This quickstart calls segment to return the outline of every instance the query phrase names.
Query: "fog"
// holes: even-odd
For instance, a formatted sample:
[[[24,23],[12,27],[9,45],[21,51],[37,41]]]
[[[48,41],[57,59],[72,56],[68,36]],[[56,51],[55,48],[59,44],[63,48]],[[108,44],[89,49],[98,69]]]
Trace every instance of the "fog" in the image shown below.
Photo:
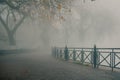
[[[100,75],[96,72],[98,70],[92,70],[87,67],[86,69],[82,67],[78,66],[74,67],[75,65],[67,63],[61,62],[51,57],[50,56],[51,51],[51,47],[65,47],[66,45],[69,47],[88,47],[92,48],[95,44],[99,47],[106,48],[104,47],[111,48],[109,47],[116,48],[120,48],[120,42],[119,44],[120,38],[119,36],[120,32],[120,26],[119,28],[120,22],[120,4],[120,0],[96,0],[91,2],[91,0],[86,0],[84,3],[83,0],[73,0],[73,3],[71,3],[71,10],[72,11],[68,12],[61,11],[61,16],[62,14],[63,18],[61,21],[58,17],[54,17],[54,21],[51,21],[37,17],[32,18],[30,17],[25,19],[21,26],[19,28],[14,36],[16,41],[16,46],[9,46],[8,40],[0,41],[0,49],[7,49],[12,47],[16,49],[37,49],[37,51],[28,53],[24,52],[20,54],[14,54],[2,56],[0,56],[0,63],[1,61],[0,68],[1,66],[0,74],[4,75],[6,78],[6,74],[9,76],[14,75],[18,75],[26,71],[30,74],[29,76],[37,79],[36,76],[37,78],[42,80],[43,77],[48,78],[52,76],[52,77],[56,77],[58,73],[59,74],[64,76],[60,76],[54,79],[60,78],[58,79],[62,80],[61,78],[65,78],[69,77],[70,79],[69,80],[74,78],[77,80],[78,76],[78,80],[85,76],[90,76],[88,77],[84,77],[87,78],[86,80],[90,79],[89,78],[89,77],[93,77],[94,79],[90,78],[91,80],[95,80],[96,78],[101,80],[101,75],[104,76],[108,73],[100,73]],[[0,22],[0,38],[2,34],[6,36],[5,31]],[[85,75],[89,73],[94,73],[94,74]],[[84,73],[84,76],[80,74]]]
[[[95,44],[99,47],[119,47],[119,25],[120,19],[119,12],[120,14],[119,5],[120,1],[116,0],[115,1],[111,0],[97,0],[93,2],[89,1],[87,1],[84,3],[80,3],[80,0],[75,0],[77,1],[73,4],[72,9],[71,17],[67,18],[69,21],[64,24],[64,27],[62,24],[62,27],[66,28],[65,32],[66,32],[65,38],[64,37],[60,39],[64,39],[66,38],[67,42],[65,40],[61,40],[59,39],[55,40],[57,46],[58,45],[62,43],[64,45],[65,42],[68,46],[74,46],[87,47],[91,47]]]
[[[119,0],[100,0],[92,1],[86,0],[84,4],[82,1],[83,0],[75,0],[71,5],[71,12],[69,13],[62,13],[65,19],[63,21],[59,20],[56,18],[53,22],[49,22],[44,20],[40,20],[39,18],[30,19],[26,19],[19,29],[15,35],[15,38],[17,43],[16,47],[19,48],[41,48],[43,49],[49,46],[62,46],[62,47],[66,45],[74,47],[93,47],[94,43],[95,45],[96,43],[97,47],[120,47],[119,42],[120,39],[119,36],[120,15],[119,17],[120,11],[119,9],[120,5],[119,6],[120,2]]]

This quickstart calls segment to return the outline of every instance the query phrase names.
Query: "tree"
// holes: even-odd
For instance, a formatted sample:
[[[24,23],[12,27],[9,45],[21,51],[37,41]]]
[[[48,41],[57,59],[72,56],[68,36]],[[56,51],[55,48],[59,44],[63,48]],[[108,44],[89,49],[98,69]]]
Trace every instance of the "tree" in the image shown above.
[[[51,21],[54,17],[54,16],[58,15],[56,16],[60,19],[64,19],[63,18],[62,14],[61,16],[60,13],[63,9],[64,11],[66,10],[70,11],[69,8],[70,4],[72,0],[0,0],[0,21],[2,24],[8,35],[8,37],[10,45],[15,45],[16,43],[15,38],[14,40],[14,36],[16,32],[20,26],[24,21],[24,20],[27,16],[32,17],[39,17],[41,19],[45,19]],[[12,24],[14,25],[11,25]]]
[[[14,40],[14,36],[17,30],[23,22],[25,18],[25,17],[26,16],[21,13],[19,13],[13,10],[14,9],[9,9],[8,5],[7,7],[5,6],[4,8],[3,6],[0,12],[0,21],[2,24],[4,28],[5,29],[8,36],[10,46],[11,45],[15,45],[16,43],[15,38]]]
[[[10,45],[15,45],[16,43],[14,37],[15,34],[17,30],[24,21],[25,18],[29,16],[30,17],[35,18],[44,19],[44,21],[50,22],[54,22],[55,18],[57,17],[60,21],[63,20],[63,21],[65,20],[64,13],[69,12],[71,12],[71,7],[75,0],[0,0],[0,7],[3,7],[1,8],[0,9],[0,21],[3,25],[6,30],[6,31],[8,35]],[[14,24],[14,27],[13,25],[12,30],[10,28],[12,27],[7,23],[9,23],[9,21]],[[10,18],[13,18],[14,19],[13,22],[11,22]],[[19,18],[18,22],[17,20],[16,22],[17,18]],[[94,0],[89,0],[92,1],[96,1]],[[85,2],[85,0],[82,1]]]

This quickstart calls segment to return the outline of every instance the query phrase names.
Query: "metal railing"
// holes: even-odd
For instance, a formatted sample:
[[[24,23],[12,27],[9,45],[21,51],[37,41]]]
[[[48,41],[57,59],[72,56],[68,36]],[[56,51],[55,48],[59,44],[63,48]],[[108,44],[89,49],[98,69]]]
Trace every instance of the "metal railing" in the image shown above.
[[[94,45],[94,48],[80,48],[68,47],[66,46],[65,48],[61,47],[56,47],[52,48],[52,55],[57,58],[61,58],[67,61],[69,60],[78,61],[82,64],[87,64],[85,63],[90,64],[95,68],[99,68],[99,66],[103,66],[110,67],[112,70],[112,72],[114,68],[119,69],[120,69],[120,48],[96,48],[96,45]]]

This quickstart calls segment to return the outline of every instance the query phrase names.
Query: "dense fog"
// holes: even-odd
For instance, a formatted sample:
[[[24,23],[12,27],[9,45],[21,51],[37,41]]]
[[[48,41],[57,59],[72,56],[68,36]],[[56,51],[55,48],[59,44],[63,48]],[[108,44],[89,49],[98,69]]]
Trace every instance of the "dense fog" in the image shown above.
[[[53,22],[51,22],[39,19],[40,18],[29,19],[25,19],[25,20],[19,28],[14,36],[17,43],[16,48],[44,48],[52,46],[66,46],[64,45],[79,47],[93,47],[94,43],[95,45],[96,43],[97,47],[120,47],[119,42],[120,39],[119,36],[120,31],[119,33],[120,18],[119,13],[120,15],[119,5],[120,1],[116,0],[115,1],[111,0],[100,0],[92,1],[86,0],[84,4],[82,1],[83,0],[75,0],[71,5],[71,12],[69,13],[65,13],[65,15],[63,11],[64,20],[62,20],[62,21],[56,18]],[[1,41],[0,43],[2,48],[7,46],[7,44],[5,41]],[[2,24],[0,24],[1,25],[0,30],[1,28],[1,34],[2,34],[6,35],[4,29],[3,27],[2,29]]]
[[[94,51],[90,51],[90,52],[86,50],[86,51],[85,55],[83,49],[80,50],[80,52],[77,48],[76,51],[71,52],[70,57],[69,55],[70,49],[68,52],[67,48],[64,50],[58,50],[54,48],[54,52],[60,51],[60,54],[57,53],[53,56],[57,56],[54,59],[51,55],[52,49],[50,48],[57,47],[63,47],[67,46],[70,47],[93,48],[95,43],[98,49],[98,47],[105,48],[120,48],[120,42],[119,44],[120,38],[119,36],[120,32],[120,26],[119,28],[120,22],[120,0],[72,0],[71,6],[69,8],[71,9],[67,12],[65,12],[64,9],[60,11],[58,10],[54,16],[54,19],[48,20],[49,19],[43,16],[39,17],[34,13],[34,17],[29,17],[25,18],[25,19],[17,30],[13,37],[15,38],[16,44],[17,45],[9,45],[9,35],[5,29],[6,26],[4,23],[5,19],[4,19],[7,12],[5,11],[2,15],[2,17],[0,13],[0,80],[55,80],[96,80],[96,78],[99,80],[120,80],[119,75],[119,73],[111,73],[111,71],[108,72],[107,70],[95,69],[92,68],[93,64],[93,62],[97,61],[98,57],[96,48],[94,48]],[[111,68],[109,69],[114,68],[113,65],[116,66],[116,65],[120,68],[119,60],[120,58],[120,54],[118,54],[114,52],[107,52],[105,55],[103,50],[103,56],[99,54],[100,64],[97,64],[97,66],[104,64],[108,65]],[[16,25],[15,20],[14,22],[14,17],[15,13],[13,16],[8,14],[11,17],[5,22],[10,24],[10,26],[7,25],[11,30],[8,32],[12,32],[13,27],[12,23]],[[73,53],[76,54],[74,57],[76,56],[76,61],[69,60],[68,62],[64,60],[67,53],[72,60],[73,58]],[[85,64],[85,66],[81,66],[82,64],[78,62],[82,61],[82,57],[84,59],[83,62],[86,60],[90,61],[91,66],[90,64]],[[58,59],[56,58],[60,57],[62,53],[66,53],[62,55],[64,59],[60,58]],[[35,0],[36,1],[51,1],[49,0]],[[66,1],[64,0],[51,0],[52,1]],[[50,11],[45,10],[45,14],[46,13]],[[20,15],[17,15],[17,18],[20,18]],[[13,1],[11,0],[5,0],[7,1]],[[115,50],[111,49],[109,50],[113,51]],[[0,0],[0,1],[4,1],[4,0]],[[0,4],[0,8],[1,10],[1,6]],[[112,54],[110,53],[114,53],[114,55]],[[20,0],[23,1],[25,0]],[[13,19],[10,18],[12,17]],[[74,64],[71,63],[73,62]],[[3,21],[2,20],[3,17]]]

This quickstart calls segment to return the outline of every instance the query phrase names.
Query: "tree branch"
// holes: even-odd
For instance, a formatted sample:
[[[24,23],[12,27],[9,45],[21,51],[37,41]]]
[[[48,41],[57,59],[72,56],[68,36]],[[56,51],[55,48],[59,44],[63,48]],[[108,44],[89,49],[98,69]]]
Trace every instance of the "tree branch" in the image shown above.
[[[8,7],[3,8],[1,11],[0,9],[0,15],[4,10]]]
[[[11,8],[13,9],[17,9],[15,10],[19,9],[20,6],[16,5],[18,6],[14,6],[14,4],[11,4],[13,3],[9,0],[10,1],[5,0],[4,2]]]
[[[6,24],[8,27],[8,23],[9,15],[10,13],[8,9],[8,13],[6,17]]]
[[[24,20],[25,19],[25,15],[24,15],[19,22],[15,25],[13,30],[12,31],[13,35],[15,33],[18,28]]]
[[[3,20],[1,16],[0,15],[0,20],[7,32],[8,34],[10,31],[7,25],[4,20]]]

